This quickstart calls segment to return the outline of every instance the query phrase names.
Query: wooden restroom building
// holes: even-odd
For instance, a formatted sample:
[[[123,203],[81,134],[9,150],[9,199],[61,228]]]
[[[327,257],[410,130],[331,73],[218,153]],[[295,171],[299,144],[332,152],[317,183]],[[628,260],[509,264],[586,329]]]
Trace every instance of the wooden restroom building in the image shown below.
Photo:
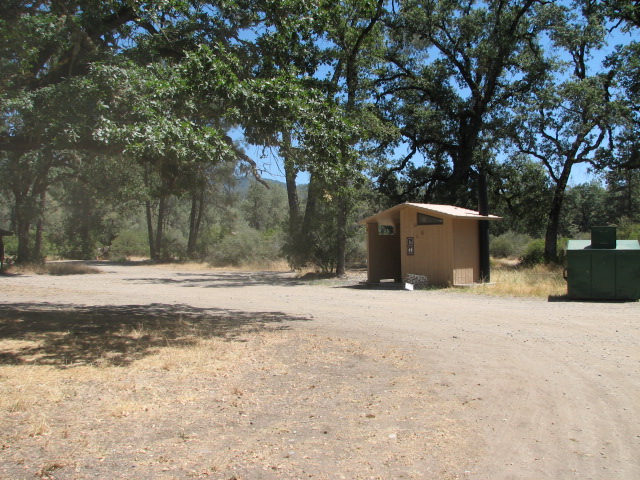
[[[368,282],[374,283],[389,279],[400,282],[405,280],[409,274],[426,276],[429,284],[438,285],[461,285],[481,282],[480,272],[479,222],[497,220],[501,218],[493,215],[483,216],[476,211],[448,205],[412,203],[404,203],[378,213],[359,222],[367,227]]]

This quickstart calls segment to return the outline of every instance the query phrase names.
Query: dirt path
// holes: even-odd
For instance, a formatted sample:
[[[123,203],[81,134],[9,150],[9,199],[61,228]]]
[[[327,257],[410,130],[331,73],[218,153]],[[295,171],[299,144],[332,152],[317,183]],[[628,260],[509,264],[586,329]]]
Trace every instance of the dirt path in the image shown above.
[[[69,348],[67,318],[94,315],[103,320],[127,318],[128,337],[101,327],[100,336],[127,354],[127,369],[107,367],[111,384],[121,384],[132,405],[130,414],[84,425],[84,433],[60,410],[48,410],[49,435],[21,435],[21,414],[2,421],[0,428],[12,428],[0,451],[0,478],[19,478],[17,471],[32,479],[35,472],[57,478],[193,478],[313,478],[640,479],[640,303],[549,302],[429,291],[370,290],[346,281],[302,282],[285,273],[214,272],[103,264],[104,274],[60,277],[26,276],[0,277],[0,336],[13,342],[0,351],[8,365],[58,365],[64,360],[94,370],[107,354],[91,350],[90,332],[77,333],[73,349]],[[164,320],[210,319],[212,341],[224,340],[226,375],[216,374],[216,394],[211,394],[211,365],[202,359],[190,369],[183,368],[177,349],[169,368],[155,368],[148,362],[163,346],[153,341],[153,332],[138,337],[134,346],[115,344],[132,338],[137,319],[145,315]],[[26,324],[40,325],[43,312],[58,312],[60,317],[46,316],[59,340],[29,351],[19,343],[38,336]],[[136,398],[143,388],[163,389],[167,403]],[[0,374],[7,396],[19,390],[7,365]],[[77,446],[73,454],[65,453],[64,440],[54,441],[61,422],[67,425],[67,443]],[[180,411],[189,415],[180,419],[179,434],[158,431],[158,425],[170,425]],[[88,415],[97,415],[103,404],[88,402],[81,392],[86,381],[73,398],[84,398]],[[163,322],[162,339],[180,340]],[[186,385],[194,394],[189,402],[178,399]],[[68,409],[78,400],[65,396],[58,406]],[[127,432],[124,421],[134,418],[138,427]],[[58,467],[43,470],[43,461],[58,462]],[[99,437],[111,431],[113,444]]]

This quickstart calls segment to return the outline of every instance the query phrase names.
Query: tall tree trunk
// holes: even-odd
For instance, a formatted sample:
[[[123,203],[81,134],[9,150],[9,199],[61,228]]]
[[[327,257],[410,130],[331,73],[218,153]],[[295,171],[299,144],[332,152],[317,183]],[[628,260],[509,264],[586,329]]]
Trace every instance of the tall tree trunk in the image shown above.
[[[154,229],[153,224],[153,219],[151,203],[148,199],[145,202],[145,209],[147,225],[150,258],[155,261],[158,257],[155,247]]]
[[[288,131],[282,133],[283,137],[283,146],[282,150],[284,159],[284,165],[289,211],[289,234],[293,237],[298,235],[300,227],[300,213],[299,200],[296,182],[298,172],[291,151],[291,135]]]
[[[27,263],[31,261],[30,238],[29,231],[30,233],[30,222],[22,218],[20,213],[21,207],[16,206],[16,220],[18,244],[17,261],[20,263]]]
[[[559,229],[560,217],[564,200],[567,185],[573,163],[573,160],[567,160],[555,187],[546,230],[544,256],[546,262],[553,262],[557,260],[557,242]]]
[[[31,261],[30,234],[32,211],[30,203],[30,197],[28,191],[14,190],[15,204],[15,219],[16,233],[18,241],[17,261],[20,263],[27,263]]]
[[[151,201],[148,198],[145,201],[145,211],[147,227],[148,236],[149,252],[151,260],[156,261],[158,260],[158,253],[155,247],[155,240],[153,222],[153,217]],[[150,182],[149,173],[150,167],[148,161],[144,166],[143,182],[147,191],[147,197],[149,197],[150,193]]]
[[[319,188],[316,174],[311,173],[309,181],[307,199],[304,217],[302,224],[302,237],[308,237],[313,228],[313,223],[317,216],[317,204],[319,193]]]
[[[34,245],[33,252],[33,258],[39,260],[42,258],[42,243],[44,228],[44,217],[46,202],[46,189],[39,193],[39,206],[37,215],[36,232]]]
[[[92,217],[94,209],[94,201],[88,188],[86,189],[87,197],[88,197],[82,204],[81,227],[80,231],[81,237],[81,254],[85,259],[89,259],[93,257],[94,248],[95,246],[92,241],[91,234],[91,229]]]
[[[289,260],[291,268],[297,268],[303,266],[308,260],[308,244],[305,237],[306,233],[304,224],[305,222],[301,215],[298,191],[296,181],[298,172],[292,152],[291,139],[290,131],[282,132],[283,141],[281,150],[284,161],[285,178],[288,203],[289,215],[288,231],[287,233],[292,250]],[[308,195],[311,196],[311,179],[310,181]],[[312,209],[314,208],[312,199]]]
[[[302,225],[296,225],[291,238],[292,245],[292,249],[290,261],[292,268],[298,268],[304,266],[312,259],[315,244],[314,235],[314,229],[316,228],[317,214],[317,206],[319,191],[317,177],[312,171],[310,178],[307,195],[307,199]],[[300,224],[300,215],[298,221]]]
[[[194,248],[195,253],[195,248],[197,244],[197,240],[199,235],[199,232],[205,210],[205,186],[200,191],[199,206],[194,232],[194,242],[193,240]]]
[[[190,222],[188,243],[187,250],[187,255],[190,259],[195,255],[197,240],[204,210],[205,196],[205,187],[202,186],[192,193],[192,202],[190,216]]]
[[[163,191],[160,195],[158,208],[155,243],[155,251],[157,256],[162,256],[163,231],[165,219],[166,207],[166,195]]]
[[[189,233],[187,247],[187,257],[192,258],[195,252],[196,232],[196,219],[198,215],[198,194],[195,190],[192,192],[189,228]]]
[[[337,237],[336,254],[336,276],[342,276],[346,274],[346,255],[347,233],[347,222],[349,210],[349,199],[343,194],[341,194],[338,200],[338,209],[336,222],[336,233]]]
[[[490,262],[489,239],[489,224],[487,220],[481,220],[479,223],[479,274],[481,282],[490,282]],[[488,194],[487,175],[481,170],[478,176],[478,211],[480,215],[489,216]]]
[[[350,182],[350,178],[342,178],[339,183],[339,192],[337,200],[338,204],[338,209],[336,219],[336,276],[344,276],[346,273],[346,259],[347,229],[347,224],[349,215],[351,195],[347,194]],[[349,147],[345,144],[342,148],[342,155],[346,162]]]

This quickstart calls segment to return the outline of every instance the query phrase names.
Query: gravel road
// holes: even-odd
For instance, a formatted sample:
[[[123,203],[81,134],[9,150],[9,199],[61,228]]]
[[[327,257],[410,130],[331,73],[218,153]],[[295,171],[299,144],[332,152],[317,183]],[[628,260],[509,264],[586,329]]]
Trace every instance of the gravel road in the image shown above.
[[[445,405],[448,424],[455,433],[447,444],[430,443],[424,448],[449,450],[443,468],[450,478],[502,479],[639,479],[640,475],[640,303],[577,302],[495,297],[443,291],[408,291],[386,288],[368,289],[354,281],[302,281],[289,273],[180,270],[180,267],[132,266],[96,262],[103,274],[72,276],[18,275],[0,277],[0,309],[120,306],[134,308],[213,309],[245,315],[282,315],[292,338],[326,338],[348,341],[375,352],[396,352],[410,368],[414,382],[404,382],[393,394],[400,405],[419,390]],[[420,441],[409,442],[405,453],[417,460],[405,459],[402,474],[380,465],[368,478],[442,478],[437,474],[429,474],[418,461]],[[361,358],[357,354],[332,366],[337,374],[346,375]],[[384,444],[369,443],[366,454],[373,458],[385,454]],[[297,478],[303,471],[313,472],[313,464],[303,462],[285,478]],[[318,476],[331,478],[332,465],[325,465]],[[420,419],[415,419],[398,432],[410,433]],[[345,478],[355,478],[344,458]],[[402,434],[393,432],[387,435],[391,440]]]

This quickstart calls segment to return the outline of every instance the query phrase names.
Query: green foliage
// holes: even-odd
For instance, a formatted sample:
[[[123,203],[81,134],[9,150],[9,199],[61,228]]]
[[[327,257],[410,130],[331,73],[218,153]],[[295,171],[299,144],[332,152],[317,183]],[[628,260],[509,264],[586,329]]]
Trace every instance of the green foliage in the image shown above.
[[[634,223],[627,219],[622,219],[620,223],[618,224],[616,234],[617,232],[617,238],[622,240],[623,239],[637,240],[640,241],[640,223]]]
[[[209,256],[208,261],[215,266],[240,266],[265,267],[281,258],[280,254],[282,246],[282,242],[280,236],[277,232],[260,232],[247,226],[233,232],[221,239]]]
[[[210,258],[217,263],[243,264],[238,252],[257,260],[277,258],[284,224],[291,219],[284,250],[293,265],[313,265],[324,271],[341,270],[344,261],[359,262],[364,256],[363,235],[353,222],[362,217],[362,193],[370,188],[366,175],[377,177],[384,204],[407,200],[445,201],[462,206],[475,205],[476,172],[485,169],[491,177],[492,204],[505,221],[493,227],[495,255],[519,255],[524,240],[512,231],[539,237],[546,229],[573,236],[598,223],[618,223],[633,236],[638,222],[638,116],[640,74],[638,41],[615,49],[608,45],[604,17],[620,20],[627,31],[638,29],[637,11],[629,1],[584,2],[409,0],[396,5],[382,0],[247,2],[222,1],[202,6],[185,0],[48,2],[11,1],[9,7],[1,7],[0,36],[0,218],[18,233],[6,243],[24,260],[49,253],[91,259],[98,247],[112,245],[112,256],[146,255],[149,250],[147,231],[152,230],[154,258]],[[298,204],[288,213],[285,189],[252,184],[239,201],[229,179],[235,173],[258,175],[259,165],[242,149],[242,141],[274,150],[284,165],[288,179],[307,171],[319,186],[313,191],[304,216]],[[611,168],[605,192],[598,184],[568,187],[572,165],[588,162],[596,171]],[[520,154],[498,165],[509,137]],[[35,251],[36,232],[49,231],[39,251]],[[602,67],[592,59],[610,54]]]
[[[545,244],[545,239],[534,239],[527,244],[521,257],[522,264],[526,266],[532,266],[546,263]],[[556,249],[557,253],[556,256],[551,263],[563,264],[566,254],[567,239],[559,239],[556,245]]]
[[[545,239],[535,239],[528,243],[523,253],[521,258],[522,262],[525,266],[531,266],[541,264],[545,262]]]
[[[293,236],[289,234],[283,247],[283,251],[291,267],[297,269],[308,267],[313,267],[325,273],[332,273],[336,268],[337,234],[336,218],[337,212],[337,203],[330,195],[326,194],[316,199],[317,203],[311,218],[307,218],[301,229]]]
[[[597,2],[577,1],[570,5],[559,3],[549,4],[548,31],[553,48],[545,52],[547,66],[534,87],[523,95],[515,95],[511,100],[512,115],[510,133],[515,150],[536,159],[545,167],[554,189],[547,216],[545,256],[553,260],[557,255],[557,239],[560,232],[561,215],[565,201],[565,195],[574,166],[585,162],[595,166],[602,157],[599,152],[611,150],[612,131],[619,128],[626,109],[624,103],[612,95],[616,73],[614,69],[605,70],[591,59],[606,43],[606,21]],[[588,219],[578,218],[576,227],[579,231]],[[609,159],[605,166],[614,166]]]
[[[491,226],[491,231],[497,233],[516,232],[536,237],[540,237],[544,235],[546,224],[546,217],[552,197],[552,189],[547,175],[543,167],[538,163],[522,155],[515,155],[494,168],[492,174],[489,178],[489,201],[492,213],[505,218],[500,222],[494,222]]]
[[[10,236],[3,237],[3,241],[5,248],[5,255],[14,257],[17,256],[18,250],[18,238],[14,235]]]
[[[113,241],[109,250],[108,255],[110,259],[119,260],[126,260],[127,258],[136,256],[145,257],[149,255],[149,246],[146,232],[140,231],[124,230],[119,232],[117,236]]]
[[[541,68],[537,58],[540,28],[533,2],[487,1],[483,2],[411,0],[402,3],[398,17],[392,19],[393,63],[383,77],[385,82],[385,109],[392,113],[394,122],[400,126],[409,155],[400,159],[381,175],[382,186],[389,189],[390,194],[399,193],[400,201],[421,199],[468,206],[477,198],[473,193],[473,170],[484,167],[491,161],[505,136],[508,117],[507,103],[517,94],[529,91],[538,80]]]
[[[241,206],[242,213],[251,228],[260,231],[272,231],[283,227],[287,217],[287,203],[286,192],[283,186],[271,181],[268,188],[263,185],[256,182],[251,182]]]
[[[561,223],[560,234],[568,237],[575,238],[579,233],[586,232],[590,232],[591,226],[606,225],[612,222],[611,213],[608,207],[607,191],[600,183],[594,182],[569,187],[566,192]]]
[[[354,266],[362,266],[366,265],[367,259],[366,227],[361,226],[353,226],[348,238],[346,256],[347,265]]]
[[[614,169],[606,173],[607,192],[606,197],[606,206],[609,223],[640,223],[640,170],[624,169]]]
[[[490,235],[490,252],[491,256],[498,258],[521,258],[525,252],[532,239],[527,235],[510,231],[498,236]]]

